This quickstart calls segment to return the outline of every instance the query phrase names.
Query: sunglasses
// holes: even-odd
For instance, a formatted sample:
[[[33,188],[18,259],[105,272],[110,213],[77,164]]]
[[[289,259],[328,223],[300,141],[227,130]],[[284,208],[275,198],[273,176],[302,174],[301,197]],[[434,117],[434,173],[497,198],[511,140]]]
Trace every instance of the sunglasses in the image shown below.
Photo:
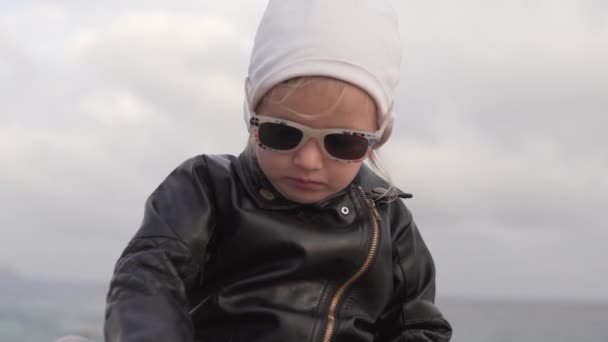
[[[384,130],[385,125],[379,130],[375,132],[363,132],[344,129],[315,129],[298,123],[272,117],[253,114],[250,119],[249,126],[252,131],[259,146],[266,149],[279,152],[290,152],[298,149],[311,138],[316,138],[324,154],[331,159],[343,162],[355,162],[363,160],[367,156],[374,146],[380,139]]]

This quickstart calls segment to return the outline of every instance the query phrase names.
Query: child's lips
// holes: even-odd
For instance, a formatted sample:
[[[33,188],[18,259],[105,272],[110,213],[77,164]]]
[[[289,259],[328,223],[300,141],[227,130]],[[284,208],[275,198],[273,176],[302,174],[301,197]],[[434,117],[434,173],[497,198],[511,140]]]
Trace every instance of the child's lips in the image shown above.
[[[290,185],[291,185],[299,189],[306,190],[310,191],[319,190],[325,187],[325,183],[313,180],[302,178],[287,177],[286,179]]]

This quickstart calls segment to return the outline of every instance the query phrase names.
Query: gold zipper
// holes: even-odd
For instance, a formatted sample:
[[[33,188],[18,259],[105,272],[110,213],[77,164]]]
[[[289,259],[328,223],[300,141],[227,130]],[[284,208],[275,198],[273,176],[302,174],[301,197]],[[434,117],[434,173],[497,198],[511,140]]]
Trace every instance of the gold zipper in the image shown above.
[[[364,262],[357,272],[352,275],[347,281],[340,286],[334,295],[330,303],[328,315],[328,322],[323,340],[323,342],[330,342],[333,336],[336,324],[336,320],[335,318],[338,305],[343,296],[353,283],[361,277],[367,270],[369,268],[377,253],[378,249],[380,234],[379,224],[378,223],[381,219],[374,202],[368,198],[363,189],[359,186],[358,188],[367,203],[371,213],[371,218],[373,230],[372,240],[368,254]]]

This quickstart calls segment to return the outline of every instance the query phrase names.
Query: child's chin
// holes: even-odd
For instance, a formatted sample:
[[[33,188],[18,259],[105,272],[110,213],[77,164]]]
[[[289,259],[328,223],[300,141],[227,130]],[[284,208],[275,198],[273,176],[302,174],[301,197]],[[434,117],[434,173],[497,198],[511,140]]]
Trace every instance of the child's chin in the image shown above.
[[[285,191],[281,193],[288,199],[294,202],[301,204],[311,204],[319,202],[330,196],[330,194],[328,194],[324,191],[307,192],[289,191]]]

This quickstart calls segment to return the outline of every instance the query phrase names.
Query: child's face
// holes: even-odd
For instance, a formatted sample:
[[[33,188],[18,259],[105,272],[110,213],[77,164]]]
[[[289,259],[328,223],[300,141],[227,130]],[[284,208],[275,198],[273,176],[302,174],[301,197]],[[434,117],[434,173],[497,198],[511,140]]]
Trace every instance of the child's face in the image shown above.
[[[344,82],[327,78],[315,77],[309,78],[294,89],[293,83],[286,83],[278,85],[267,94],[255,110],[257,114],[293,121],[312,128],[342,128],[359,131],[373,132],[377,130],[376,106],[372,98],[361,89]],[[361,167],[362,161],[346,163],[327,158],[316,139],[311,138],[295,151],[281,153],[267,150],[256,145],[255,150],[260,167],[276,189],[285,197],[295,202],[307,204],[320,201],[344,189],[353,179]]]

